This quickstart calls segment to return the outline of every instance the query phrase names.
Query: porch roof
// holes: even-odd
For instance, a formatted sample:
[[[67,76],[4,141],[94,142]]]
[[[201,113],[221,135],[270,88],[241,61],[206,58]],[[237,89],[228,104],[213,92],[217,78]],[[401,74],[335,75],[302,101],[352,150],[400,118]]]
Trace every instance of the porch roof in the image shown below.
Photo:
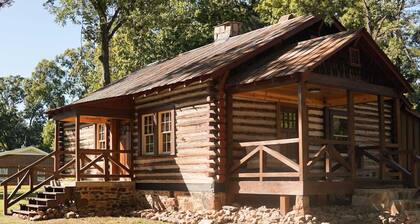
[[[277,52],[265,57],[239,69],[235,75],[231,77],[228,84],[229,86],[244,85],[261,81],[289,76],[313,71],[317,66],[343,48],[361,37],[368,42],[374,52],[382,61],[389,70],[392,76],[403,90],[403,92],[411,92],[412,88],[405,78],[400,74],[392,63],[384,53],[379,48],[364,28],[356,31],[345,31],[312,39],[300,42],[286,46]]]

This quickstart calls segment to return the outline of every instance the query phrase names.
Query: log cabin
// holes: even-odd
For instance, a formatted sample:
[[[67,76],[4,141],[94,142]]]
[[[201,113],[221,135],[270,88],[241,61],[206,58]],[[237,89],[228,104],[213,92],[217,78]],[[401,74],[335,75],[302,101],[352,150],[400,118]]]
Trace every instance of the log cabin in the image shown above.
[[[219,208],[223,205],[233,203],[243,195],[275,195],[282,211],[287,212],[292,204],[304,211],[314,200],[333,195],[351,195],[355,188],[419,187],[420,116],[412,110],[404,95],[414,90],[375,42],[365,29],[350,31],[337,22],[327,23],[320,18],[312,16],[283,16],[277,24],[244,33],[240,22],[226,22],[214,28],[214,42],[181,54],[173,58],[151,64],[66,106],[49,111],[49,117],[55,120],[55,151],[45,158],[54,158],[54,173],[48,180],[73,177],[75,185],[86,191],[95,187],[127,183],[135,193],[144,195],[153,206],[190,210]],[[11,198],[5,202],[5,210],[16,201]],[[5,187],[7,196],[7,180],[1,184]]]
[[[30,165],[37,160],[49,154],[33,146],[29,146],[6,151],[0,152],[0,181],[3,181],[15,173],[26,167]],[[53,158],[49,158],[35,167],[35,172],[32,181],[35,183],[39,183],[43,181],[52,171],[53,167]],[[16,184],[20,181],[18,177],[11,182],[11,184]],[[28,184],[28,179],[23,183]]]

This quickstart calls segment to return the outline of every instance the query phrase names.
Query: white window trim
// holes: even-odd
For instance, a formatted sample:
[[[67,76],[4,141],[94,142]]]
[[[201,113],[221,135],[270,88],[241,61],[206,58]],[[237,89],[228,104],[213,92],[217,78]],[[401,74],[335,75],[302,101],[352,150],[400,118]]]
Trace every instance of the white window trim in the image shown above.
[[[8,175],[9,173],[9,169],[7,168],[0,168],[0,175]],[[4,171],[6,172],[3,172]]]
[[[100,149],[106,149],[107,147],[107,127],[105,123],[100,123],[102,124],[98,124],[97,139],[97,148]],[[104,139],[102,140],[100,139],[101,133],[101,126],[105,127],[104,128],[104,134],[103,132]],[[103,142],[105,147],[103,148],[101,148],[101,142]]]
[[[147,113],[149,114],[145,114],[141,115],[141,131],[142,149],[142,154],[145,155],[154,155],[156,150],[156,146],[155,142],[156,140],[155,131],[156,125],[155,118],[156,118],[154,113]],[[154,140],[153,152],[147,152],[146,149],[146,142],[145,125],[145,118],[150,116],[152,117],[153,123],[153,132],[152,134],[148,134],[149,137],[149,135],[153,136]]]
[[[158,112],[158,146],[159,154],[164,155],[174,155],[175,153],[175,142],[174,135],[175,137],[174,128],[174,110],[165,110],[167,111],[162,111]],[[163,136],[162,127],[161,123],[162,123],[161,119],[161,115],[165,113],[169,113],[170,115],[171,124],[170,125],[170,134],[171,134],[170,138],[171,143],[171,147],[170,151],[166,152],[163,151]]]

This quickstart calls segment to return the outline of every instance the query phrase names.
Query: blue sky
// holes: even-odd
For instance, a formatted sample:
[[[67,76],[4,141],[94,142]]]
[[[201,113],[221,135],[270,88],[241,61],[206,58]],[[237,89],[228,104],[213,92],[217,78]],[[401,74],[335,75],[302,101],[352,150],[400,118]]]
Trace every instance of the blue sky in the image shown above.
[[[52,59],[57,55],[63,52],[68,48],[80,47],[80,26],[74,25],[70,23],[63,27],[54,21],[54,16],[49,13],[43,6],[44,1],[32,0],[15,0],[13,6],[0,9],[0,76],[11,75],[20,75],[29,77],[38,62],[43,59]]]

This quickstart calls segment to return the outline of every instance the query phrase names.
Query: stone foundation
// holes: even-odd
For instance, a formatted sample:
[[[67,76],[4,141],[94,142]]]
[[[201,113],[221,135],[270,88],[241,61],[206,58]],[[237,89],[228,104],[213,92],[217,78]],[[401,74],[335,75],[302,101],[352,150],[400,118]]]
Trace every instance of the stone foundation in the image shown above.
[[[353,195],[352,200],[352,205],[357,206],[366,206],[371,207],[377,210],[382,210],[389,211],[393,215],[401,212],[407,210],[417,209],[416,205],[419,201],[418,200],[417,189],[399,188],[395,188],[391,189],[356,189]]]
[[[137,190],[137,198],[144,198],[147,202],[150,207],[158,210],[177,211],[175,210],[187,211],[210,210],[217,210],[221,209],[225,202],[225,193],[201,192],[170,191],[144,190]]]
[[[76,206],[78,212],[82,212],[87,214],[104,215],[113,215],[108,213],[112,211],[118,212],[127,211],[140,208],[144,209],[151,208],[161,211],[177,211],[220,210],[225,202],[225,193],[201,192],[171,191],[149,190],[136,190],[135,182],[90,182],[76,182],[73,195]]]
[[[135,188],[135,182],[94,182],[90,181],[88,182],[76,182],[74,190],[74,195],[76,206],[78,211],[88,214],[103,215],[111,215],[107,214],[113,211],[117,212],[121,212],[121,210],[128,210],[130,207],[133,208],[143,207],[144,199],[138,198]]]

